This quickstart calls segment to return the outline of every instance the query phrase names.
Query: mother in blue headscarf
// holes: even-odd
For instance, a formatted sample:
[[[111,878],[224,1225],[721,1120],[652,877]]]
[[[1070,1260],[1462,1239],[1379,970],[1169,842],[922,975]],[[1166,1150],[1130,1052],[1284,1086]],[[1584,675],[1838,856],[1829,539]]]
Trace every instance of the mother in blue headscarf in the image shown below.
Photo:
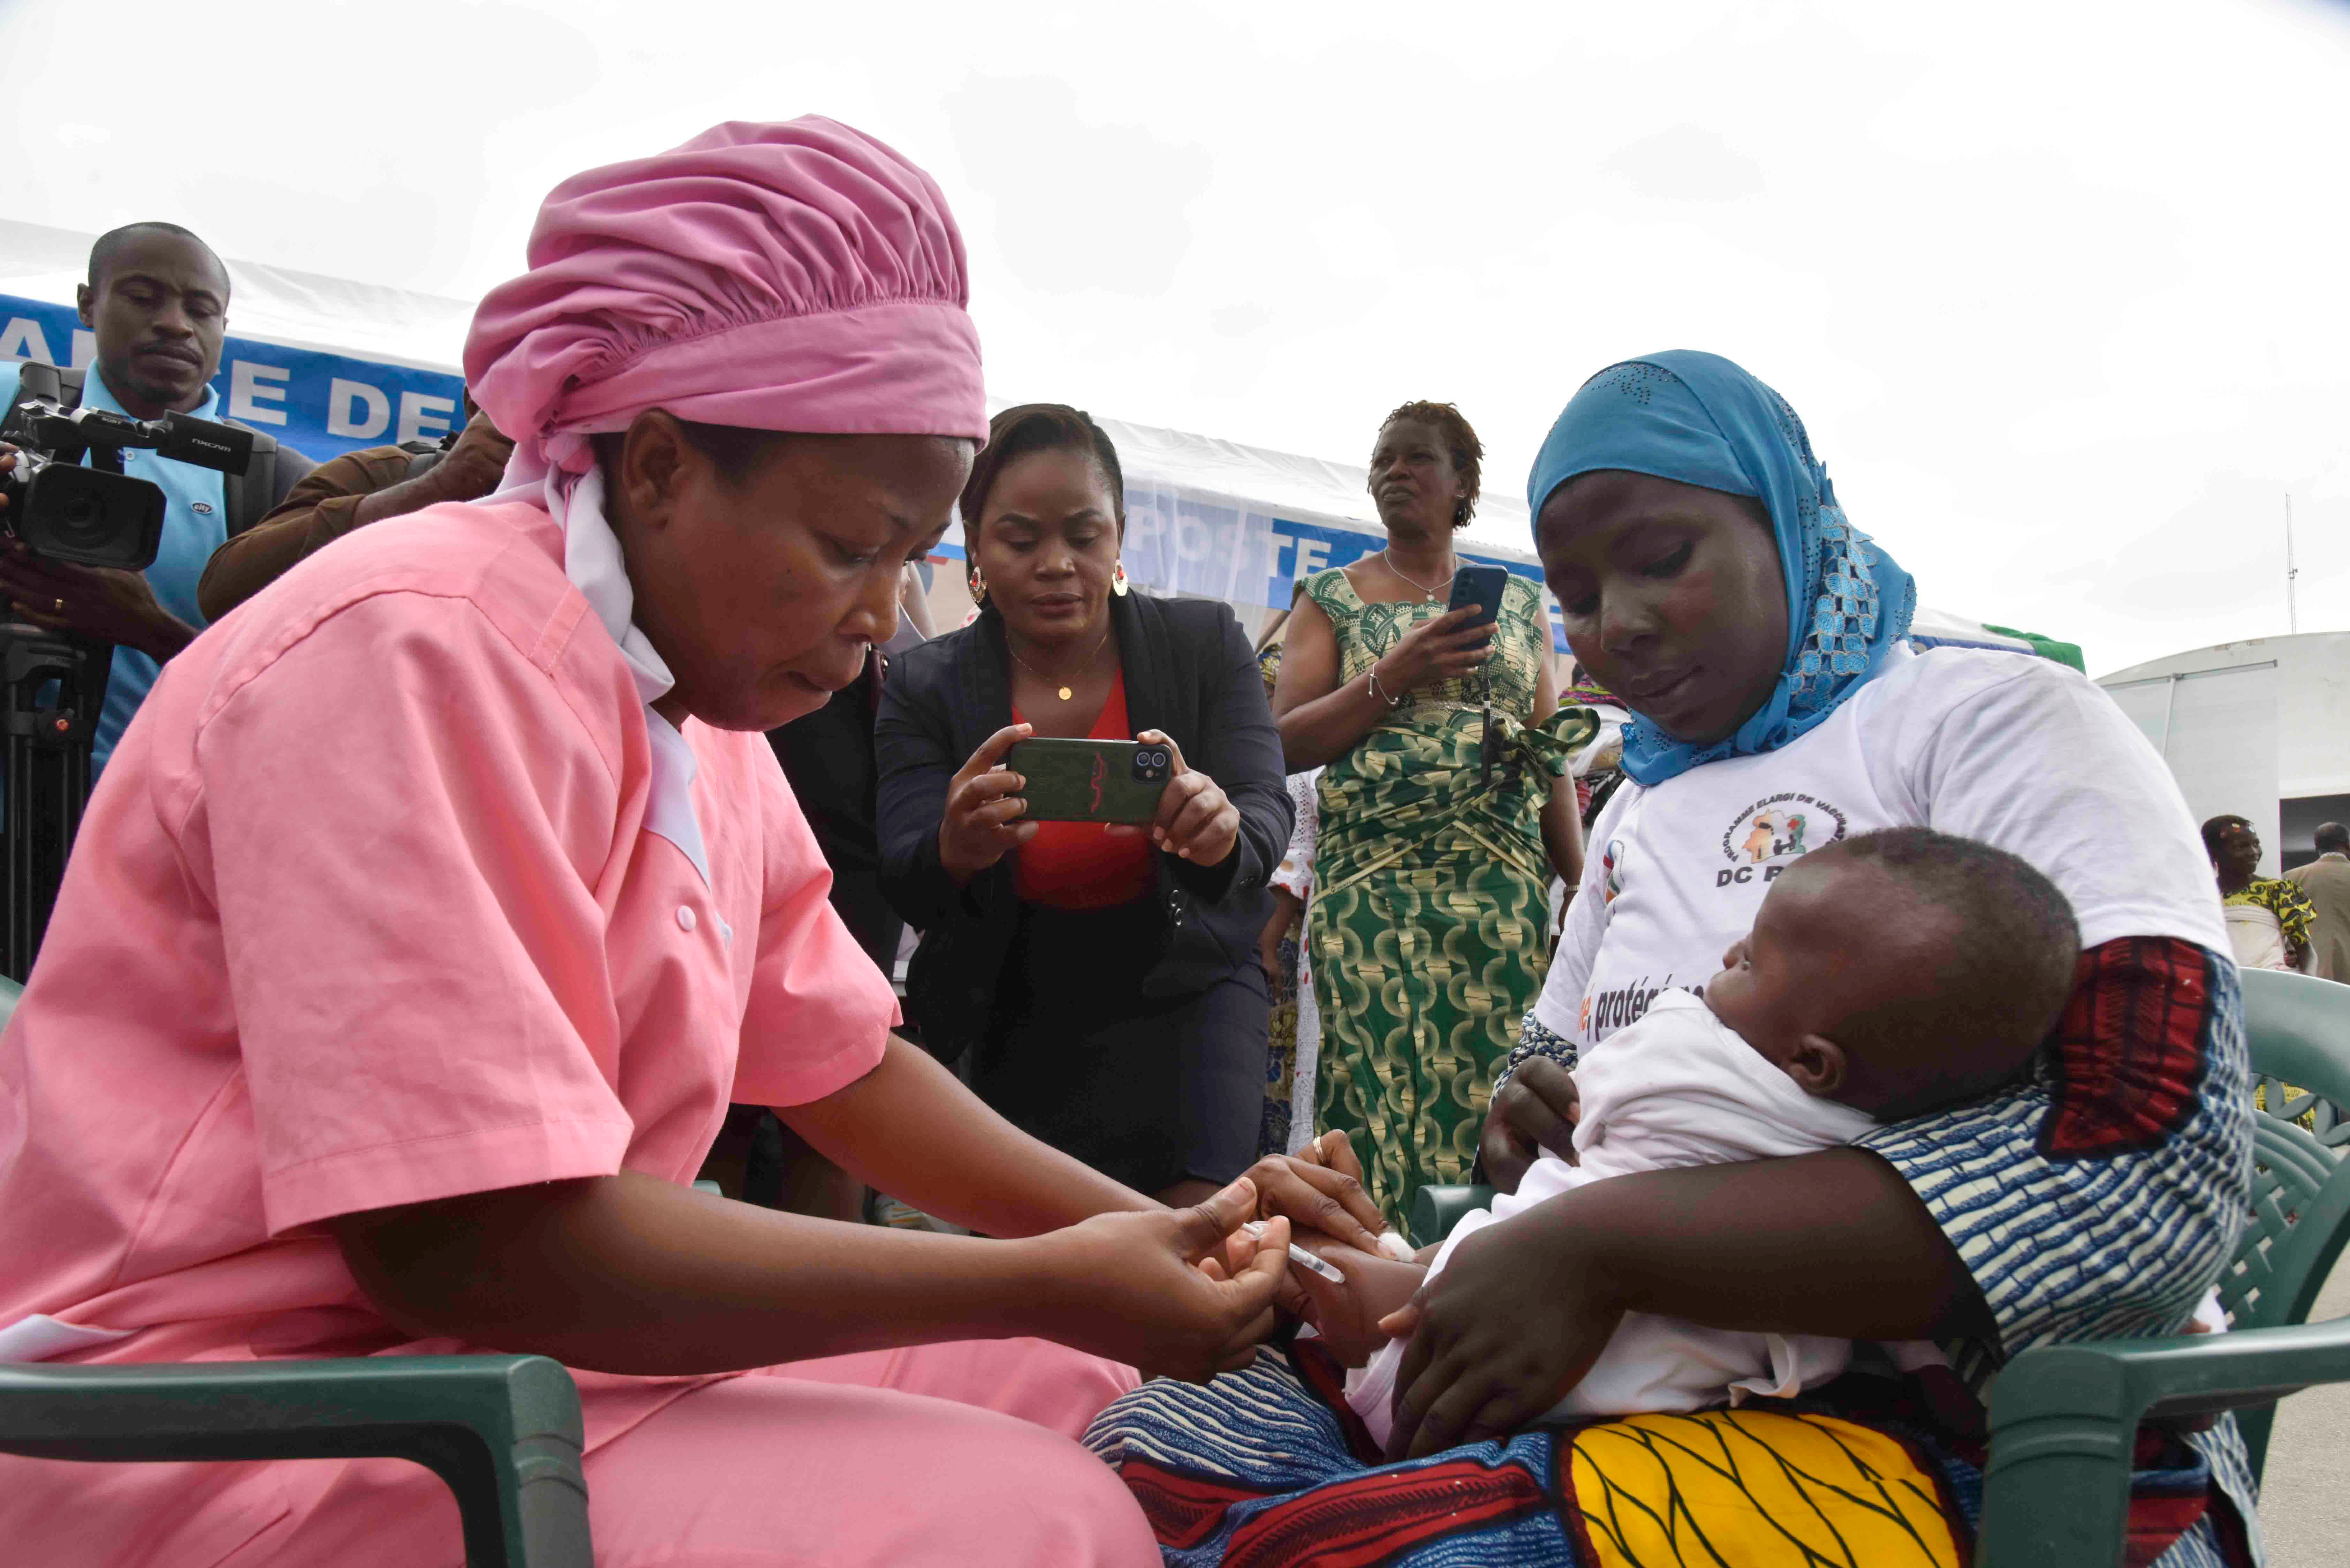
[[[1297,1562],[1341,1531],[1384,1562],[1439,1542],[1447,1563],[1960,1563],[1980,1502],[1981,1396],[2005,1359],[2048,1341],[2178,1332],[2230,1255],[2247,1202],[2250,1127],[2238,991],[2193,825],[2162,763],[2103,693],[2056,663],[1991,650],[1911,648],[1912,579],[1846,519],[1800,420],[1773,389],[1719,356],[1678,350],[1608,367],[1575,394],[1542,446],[1528,485],[1537,547],[1581,665],[1631,710],[1622,787],[1599,818],[1557,957],[1490,1112],[1482,1153],[1490,1179],[1511,1191],[1536,1154],[1569,1150],[1577,1054],[1638,1019],[1661,989],[1703,987],[1786,866],[1825,843],[1883,828],[1920,825],[2007,849],[2044,872],[2073,905],[2083,948],[2074,994],[2030,1075],[1977,1102],[1877,1127],[1854,1146],[1770,1162],[1656,1171],[1586,1184],[1477,1232],[1419,1293],[1386,1455],[1368,1452],[1312,1341],[1201,1390],[1149,1386],[1107,1410],[1090,1438],[1141,1496],[1172,1562]],[[1853,1372],[1792,1399],[1551,1428],[1534,1424],[1573,1386],[1629,1310],[1750,1332],[1941,1344],[1951,1365],[1907,1376],[1856,1354]],[[2250,1480],[2231,1420],[2168,1439],[2137,1494],[2133,1545],[2166,1568],[2258,1560]],[[1374,1266],[1315,1242],[1354,1278]]]

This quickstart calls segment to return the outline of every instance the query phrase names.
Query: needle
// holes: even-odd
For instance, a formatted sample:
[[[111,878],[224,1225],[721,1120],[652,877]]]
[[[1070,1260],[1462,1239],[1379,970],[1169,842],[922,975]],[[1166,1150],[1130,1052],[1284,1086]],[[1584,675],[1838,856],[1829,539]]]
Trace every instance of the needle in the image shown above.
[[[1288,1254],[1292,1262],[1334,1283],[1344,1284],[1347,1277],[1336,1267],[1297,1243],[1293,1242],[1288,1245]],[[1263,1221],[1249,1221],[1241,1228],[1253,1236],[1261,1236],[1264,1228]]]

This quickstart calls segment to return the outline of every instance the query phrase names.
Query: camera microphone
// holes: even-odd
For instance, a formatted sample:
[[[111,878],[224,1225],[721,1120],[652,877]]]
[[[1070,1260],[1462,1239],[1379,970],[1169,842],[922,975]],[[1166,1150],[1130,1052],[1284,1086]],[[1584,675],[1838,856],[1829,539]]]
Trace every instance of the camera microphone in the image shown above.
[[[191,463],[225,473],[244,474],[250,466],[255,441],[253,431],[172,411],[152,423],[159,434],[154,449],[161,457]]]

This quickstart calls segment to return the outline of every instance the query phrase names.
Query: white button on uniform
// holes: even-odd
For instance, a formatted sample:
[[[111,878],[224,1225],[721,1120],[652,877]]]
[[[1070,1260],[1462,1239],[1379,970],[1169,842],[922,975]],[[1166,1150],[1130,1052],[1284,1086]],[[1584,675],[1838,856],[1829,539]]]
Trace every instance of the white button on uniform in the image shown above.
[[[690,932],[695,929],[697,923],[697,918],[693,909],[688,906],[681,906],[677,911],[677,921],[683,930]]]

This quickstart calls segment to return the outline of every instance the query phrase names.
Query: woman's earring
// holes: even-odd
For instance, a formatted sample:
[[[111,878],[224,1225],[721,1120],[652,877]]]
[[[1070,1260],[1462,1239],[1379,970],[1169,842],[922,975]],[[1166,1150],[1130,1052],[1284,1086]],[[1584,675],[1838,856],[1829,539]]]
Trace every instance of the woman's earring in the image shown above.
[[[1129,581],[1124,570],[1122,559],[1116,566],[1111,584],[1113,592],[1121,597],[1127,596],[1130,590]]]
[[[967,586],[975,605],[983,606],[986,603],[987,588],[983,575],[974,566],[968,574]]]
[[[1458,528],[1465,525],[1469,519],[1469,505],[1465,497],[1456,503],[1454,526]]]

